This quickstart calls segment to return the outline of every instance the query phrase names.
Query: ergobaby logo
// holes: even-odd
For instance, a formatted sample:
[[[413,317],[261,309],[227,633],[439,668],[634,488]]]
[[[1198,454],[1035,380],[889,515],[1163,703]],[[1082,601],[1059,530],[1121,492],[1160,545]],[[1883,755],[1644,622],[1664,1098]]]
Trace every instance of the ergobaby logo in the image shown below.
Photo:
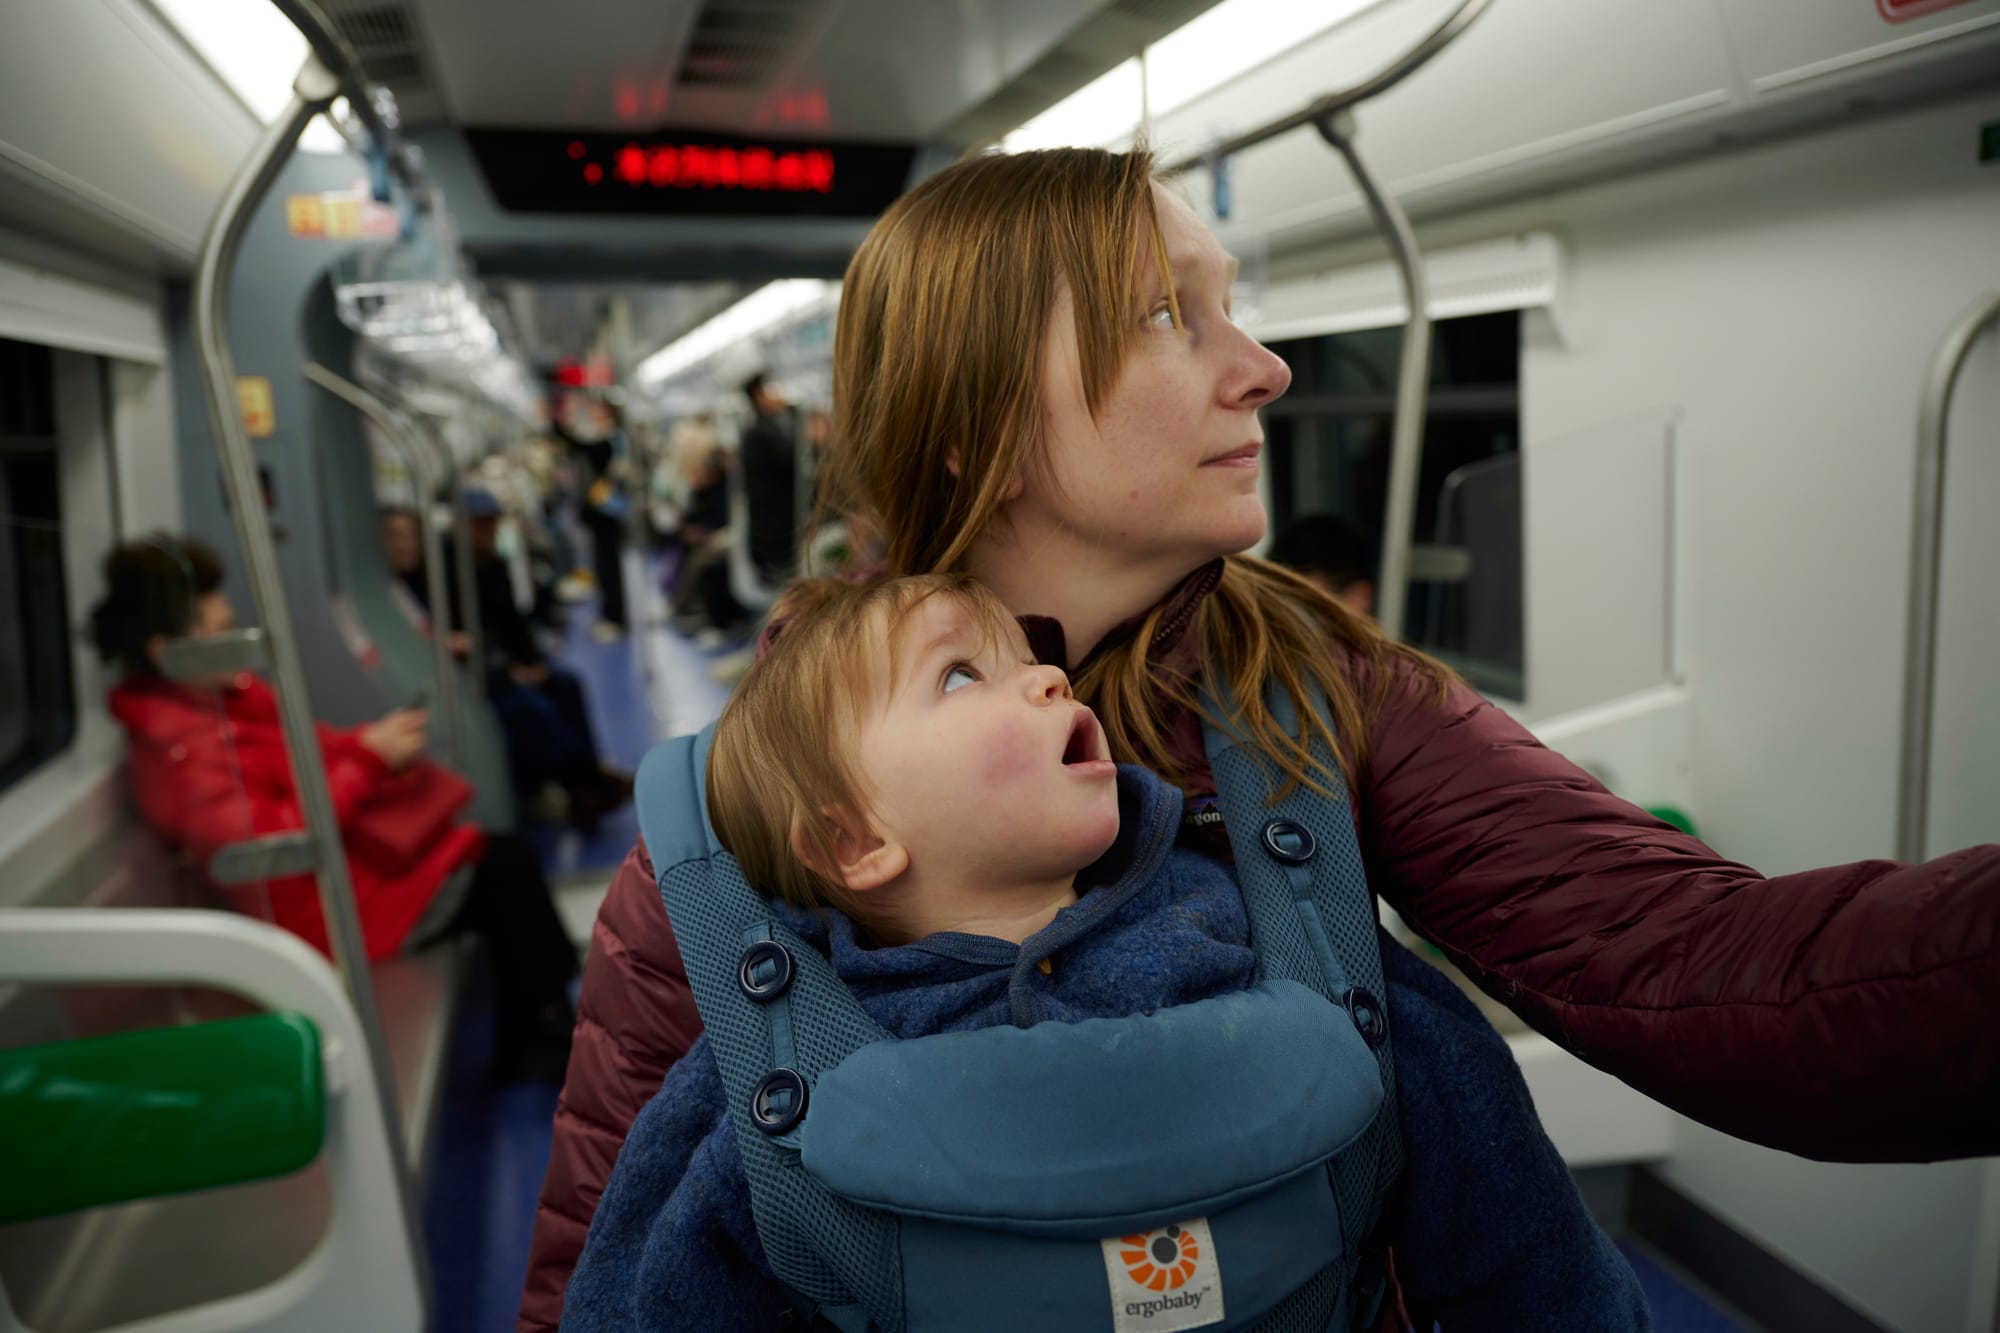
[[[1206,1219],[1197,1219],[1141,1233],[1102,1240],[1116,1333],[1167,1333],[1219,1323],[1225,1318],[1220,1267]]]

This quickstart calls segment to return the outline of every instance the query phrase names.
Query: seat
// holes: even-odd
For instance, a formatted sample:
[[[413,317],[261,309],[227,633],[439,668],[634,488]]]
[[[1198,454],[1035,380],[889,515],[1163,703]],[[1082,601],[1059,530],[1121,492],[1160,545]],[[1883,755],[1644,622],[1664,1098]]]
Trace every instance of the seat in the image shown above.
[[[259,1290],[295,1270],[320,1248],[334,1214],[331,1178],[324,1157],[302,1170],[275,1179],[94,1208],[0,1227],[0,1330],[10,1329],[5,1306],[37,1333],[86,1333]],[[436,1139],[450,1052],[450,1037],[470,959],[471,940],[453,936],[418,953],[380,961],[370,969],[404,1132],[404,1149],[421,1182]],[[237,994],[195,987],[145,986],[6,987],[0,982],[0,1046],[17,1046],[151,1027],[203,1022],[254,1012],[257,1008]],[[140,909],[214,907],[217,901],[200,876],[136,822],[127,824],[107,847],[83,853],[77,867],[32,902],[36,908]]]

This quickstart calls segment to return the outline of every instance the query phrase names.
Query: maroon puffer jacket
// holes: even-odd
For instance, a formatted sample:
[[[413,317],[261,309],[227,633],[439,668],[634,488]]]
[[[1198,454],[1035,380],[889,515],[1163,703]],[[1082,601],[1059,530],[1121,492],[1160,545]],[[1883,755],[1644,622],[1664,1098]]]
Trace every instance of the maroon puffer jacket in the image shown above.
[[[1570,1051],[1672,1107],[1730,1134],[1811,1157],[1850,1161],[1916,1161],[2000,1153],[2000,1045],[1990,1037],[2000,1010],[2000,845],[1968,849],[1916,866],[1869,861],[1766,880],[1617,798],[1469,689],[1455,685],[1441,707],[1429,685],[1400,673],[1369,730],[1355,819],[1371,886],[1490,993]],[[600,912],[584,977],[579,1023],[539,1210],[518,1330],[556,1329],[565,1287],[627,1128],[701,1027],[644,846],[626,859]],[[1368,698],[1369,670],[1356,667],[1356,686]]]

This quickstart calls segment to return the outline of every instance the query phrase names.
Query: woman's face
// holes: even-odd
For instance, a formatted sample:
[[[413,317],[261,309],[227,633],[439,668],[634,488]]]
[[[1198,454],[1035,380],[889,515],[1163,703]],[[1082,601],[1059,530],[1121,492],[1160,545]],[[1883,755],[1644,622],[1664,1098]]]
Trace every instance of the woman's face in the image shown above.
[[[1044,463],[1023,478],[1014,513],[1069,533],[1130,563],[1177,574],[1252,545],[1265,533],[1266,515],[1258,489],[1263,435],[1256,409],[1282,395],[1291,380],[1287,364],[1234,324],[1228,299],[1237,264],[1180,199],[1155,187],[1156,206],[1183,324],[1177,330],[1150,245],[1137,258],[1142,309],[1130,312],[1139,324],[1122,370],[1094,419],[1084,401],[1071,295],[1063,292],[1051,313],[1043,360]]]

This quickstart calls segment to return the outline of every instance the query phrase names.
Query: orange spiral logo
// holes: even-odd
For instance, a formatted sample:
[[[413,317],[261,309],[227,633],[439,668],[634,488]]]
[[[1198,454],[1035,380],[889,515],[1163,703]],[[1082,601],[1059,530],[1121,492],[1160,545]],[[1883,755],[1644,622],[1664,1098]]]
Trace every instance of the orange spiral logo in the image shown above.
[[[1200,1257],[1200,1250],[1192,1235],[1178,1226],[1170,1226],[1160,1231],[1121,1237],[1126,1248],[1119,1253],[1133,1282],[1151,1291],[1178,1290],[1195,1274]]]

